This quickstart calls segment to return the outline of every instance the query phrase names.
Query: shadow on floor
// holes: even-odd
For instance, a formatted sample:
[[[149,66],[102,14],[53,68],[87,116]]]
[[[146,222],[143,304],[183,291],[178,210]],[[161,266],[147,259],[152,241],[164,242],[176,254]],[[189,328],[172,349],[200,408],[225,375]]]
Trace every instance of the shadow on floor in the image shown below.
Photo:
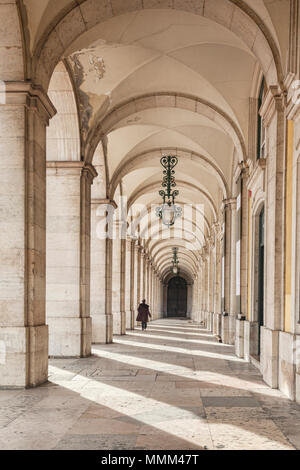
[[[113,345],[94,345],[92,357],[84,359],[51,359],[49,383],[35,390],[0,392],[0,448],[5,449],[105,449],[112,450],[135,449],[162,450],[236,449],[291,449],[300,447],[300,407],[282,396],[279,391],[269,389],[255,368],[234,356],[233,348],[218,343],[207,331],[184,322],[165,320],[151,324],[146,332],[134,331],[123,337],[116,337]],[[175,337],[172,328],[176,328]]]

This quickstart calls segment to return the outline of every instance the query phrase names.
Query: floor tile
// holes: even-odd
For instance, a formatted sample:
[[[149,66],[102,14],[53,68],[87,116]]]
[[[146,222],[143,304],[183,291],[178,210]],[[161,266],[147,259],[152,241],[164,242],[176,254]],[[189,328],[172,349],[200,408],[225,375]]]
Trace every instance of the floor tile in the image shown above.
[[[0,391],[0,449],[10,449],[117,450],[145,449],[150,450],[199,450],[203,449],[230,450],[285,450],[300,449],[300,406],[289,400],[279,391],[270,389],[263,381],[258,371],[255,367],[235,357],[234,347],[217,343],[212,334],[189,322],[177,320],[161,320],[150,325],[148,330],[141,336],[140,331],[132,332],[126,336],[114,337],[114,344],[93,346],[93,356],[83,359],[50,359],[49,382],[38,388],[29,390]]]

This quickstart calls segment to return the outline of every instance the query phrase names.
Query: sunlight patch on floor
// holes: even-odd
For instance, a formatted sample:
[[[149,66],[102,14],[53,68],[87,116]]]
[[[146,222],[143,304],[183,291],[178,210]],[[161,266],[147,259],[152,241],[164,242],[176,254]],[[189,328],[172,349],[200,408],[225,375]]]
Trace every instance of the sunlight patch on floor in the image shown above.
[[[175,335],[179,335],[177,337],[188,336],[197,336],[205,338],[212,338],[214,337],[210,334],[202,333],[198,333],[196,328],[193,332],[188,332],[174,331],[169,328],[167,330],[167,327],[163,327],[163,329],[156,327],[151,323],[148,327],[147,331],[152,332],[156,332],[167,333]],[[129,330],[127,331],[131,331],[133,330]]]
[[[211,337],[212,335],[208,333],[202,333],[204,331],[208,331],[202,328],[204,327],[190,327],[178,326],[168,323],[169,324],[160,323],[156,322],[156,324],[153,324],[153,322],[150,322],[151,329],[152,328],[163,328],[172,330],[174,329],[179,331],[181,335],[182,330],[184,332],[188,331],[195,332],[201,332],[201,336],[202,335],[204,335],[208,337]]]
[[[135,347],[139,347],[148,349],[172,352],[179,354],[187,354],[191,357],[195,356],[199,357],[210,358],[215,359],[228,360],[228,355],[224,354],[208,352],[199,350],[194,350],[164,345],[156,345],[147,343],[143,343],[131,340],[127,341],[122,339],[121,340],[119,336],[114,342],[118,344],[131,345]],[[244,360],[232,355],[230,357],[230,361],[242,363],[246,362]]]
[[[58,378],[50,381],[54,383],[77,393],[83,398],[94,402],[95,404],[107,407],[130,418],[139,407],[141,413],[147,410],[154,410],[157,406],[161,405],[161,401],[150,398],[144,397],[137,393],[119,388],[109,384],[89,379],[86,384],[86,377],[81,377],[84,385],[80,392],[78,392],[78,383],[81,379],[80,374],[75,377],[76,386],[74,387],[73,379],[66,383],[66,371],[50,365],[50,374],[57,377],[62,373],[62,381]],[[172,421],[164,419],[162,415],[162,421],[154,425],[151,414],[144,413],[138,420],[139,422],[178,438],[183,438],[192,445],[195,443],[192,437],[188,436],[189,430],[189,426],[185,424],[184,420],[181,420],[181,428],[176,427]],[[175,415],[182,406],[176,406],[164,403],[164,413],[170,416]],[[207,437],[209,434],[208,426],[205,420],[198,418],[197,423],[203,428],[203,432],[205,432],[206,440],[203,445],[206,445]],[[186,420],[195,420],[196,415],[192,412],[187,411]],[[199,409],[200,407],[200,396],[199,394]],[[197,442],[199,446],[199,438]]]
[[[157,339],[166,340],[170,341],[183,343],[183,342],[202,345],[218,346],[220,344],[215,342],[210,341],[206,341],[195,339],[177,338],[152,334],[146,338],[151,339]],[[137,332],[128,331],[127,333],[126,331],[126,336],[131,337],[145,337],[144,333],[140,332],[141,333]],[[222,347],[233,347],[231,346],[226,344],[222,344]]]
[[[212,371],[208,368],[207,370],[195,371],[187,367],[181,366],[177,364],[169,364],[165,362],[160,362],[144,358],[139,358],[135,356],[122,353],[118,353],[104,350],[99,351],[94,347],[92,351],[94,355],[136,367],[153,370],[154,374],[155,372],[168,373],[169,376],[175,375],[179,381],[181,377],[186,379],[189,375],[192,381],[209,381],[211,385],[223,385],[227,388],[230,380],[234,383],[235,377],[234,377],[214,371]],[[246,388],[255,388],[255,383],[245,379],[237,378],[238,382]],[[173,369],[174,373],[168,371],[168,369]]]

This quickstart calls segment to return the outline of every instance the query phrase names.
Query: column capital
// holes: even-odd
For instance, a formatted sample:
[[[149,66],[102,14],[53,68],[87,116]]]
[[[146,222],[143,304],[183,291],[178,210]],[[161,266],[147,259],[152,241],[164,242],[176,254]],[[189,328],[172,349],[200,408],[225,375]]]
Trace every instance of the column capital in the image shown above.
[[[140,253],[143,258],[146,258],[146,252],[143,246],[140,246]]]
[[[129,242],[127,243],[131,245],[133,241],[132,236],[127,234],[126,239],[126,241]]]
[[[279,86],[275,85],[274,86],[270,86],[263,103],[261,108],[259,112],[263,120],[264,127],[268,127],[276,112],[283,112],[286,106],[287,92],[282,91]]]
[[[207,258],[209,253],[209,249],[207,244],[203,245],[200,256],[201,256],[202,260],[205,262]]]
[[[231,209],[229,210],[236,209],[237,199],[238,198],[232,198],[228,199],[224,199],[222,202],[222,210]]]
[[[248,162],[247,161],[243,161],[239,163],[238,166],[239,167],[241,176],[243,179],[248,178],[250,170],[250,166]]]
[[[144,250],[143,246],[141,245],[139,240],[137,240],[136,247],[139,254],[142,255],[142,254]]]
[[[95,178],[99,175],[98,174],[95,168],[92,164],[84,164],[84,165],[82,168],[82,175],[87,177],[90,181],[92,184],[94,179]]]
[[[92,199],[91,203],[93,204],[102,205],[111,206],[115,209],[119,208],[114,200],[106,199]]]
[[[221,222],[217,221],[213,226],[214,231],[216,240],[220,241],[223,238],[224,234],[224,226]]]
[[[116,219],[114,221],[113,220],[114,226],[118,227],[122,227],[126,224],[128,228],[128,224],[127,221],[118,219]]]
[[[91,181],[98,175],[96,170],[93,165],[80,161],[47,161],[46,166],[48,170],[53,170],[57,174],[61,173],[62,174],[86,174]]]
[[[41,86],[36,86],[30,81],[6,81],[1,88],[0,97],[3,98],[0,101],[5,103],[0,106],[10,105],[8,106],[25,106],[30,109],[35,109],[46,122],[48,126],[50,118],[54,117],[57,111],[50,99],[48,95]]]
[[[207,240],[207,245],[209,250],[213,248],[214,248],[215,244],[215,235],[213,231],[211,235]]]

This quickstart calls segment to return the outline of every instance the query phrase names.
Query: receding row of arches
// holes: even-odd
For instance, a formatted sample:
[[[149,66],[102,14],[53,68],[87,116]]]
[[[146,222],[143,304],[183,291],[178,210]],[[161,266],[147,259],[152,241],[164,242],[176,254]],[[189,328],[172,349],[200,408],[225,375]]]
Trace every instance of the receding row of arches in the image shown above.
[[[298,203],[299,105],[294,95],[294,83],[299,77],[299,6],[297,0],[243,2],[235,0],[165,0],[52,1],[22,0],[0,4],[0,16],[9,19],[0,31],[0,76],[5,92],[5,99],[0,108],[0,158],[3,205],[6,219],[1,225],[0,237],[1,255],[1,339],[8,347],[7,362],[2,366],[3,385],[34,386],[46,381],[48,356],[90,356],[92,343],[111,343],[114,337],[136,327],[136,311],[140,301],[146,297],[156,319],[165,316],[185,317],[206,327],[228,344],[235,345],[237,355],[248,360],[260,356],[260,367],[266,382],[296,398],[297,375],[294,358],[286,358],[284,343],[290,351],[299,335],[295,284],[299,286],[298,243],[294,228],[298,226]],[[163,173],[160,161],[167,154],[178,158],[175,172],[178,195],[176,202],[183,210],[183,215],[170,230],[157,217]],[[180,275],[174,277],[171,272],[173,247],[178,249]],[[289,365],[288,380],[282,366],[282,357]]]

